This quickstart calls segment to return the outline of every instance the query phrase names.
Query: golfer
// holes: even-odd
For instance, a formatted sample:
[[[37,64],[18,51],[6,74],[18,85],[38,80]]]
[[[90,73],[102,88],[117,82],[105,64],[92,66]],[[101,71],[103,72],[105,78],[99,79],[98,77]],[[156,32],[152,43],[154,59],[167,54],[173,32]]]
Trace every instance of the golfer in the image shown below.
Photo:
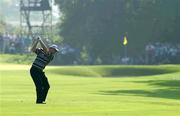
[[[39,36],[37,39],[35,39],[32,45],[31,51],[35,53],[36,53],[37,56],[32,65],[31,70],[30,68],[30,73],[36,88],[36,96],[37,94],[36,104],[45,104],[46,97],[48,93],[48,91],[50,87],[48,80],[44,72],[43,71],[48,64],[53,60],[55,53],[59,51],[58,47],[57,45],[53,45],[49,47],[47,47],[41,39]],[[39,42],[42,48],[37,48],[37,45]]]

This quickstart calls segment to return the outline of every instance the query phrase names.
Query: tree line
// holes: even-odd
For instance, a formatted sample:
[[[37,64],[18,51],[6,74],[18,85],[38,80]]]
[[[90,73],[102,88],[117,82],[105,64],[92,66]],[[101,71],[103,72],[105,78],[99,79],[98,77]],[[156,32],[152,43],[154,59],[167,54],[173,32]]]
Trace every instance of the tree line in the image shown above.
[[[142,53],[144,49],[145,45],[151,42],[166,42],[175,43],[180,42],[180,27],[179,29],[180,21],[180,0],[55,0],[55,2],[59,7],[61,14],[62,12],[61,23],[59,26],[59,34],[64,38],[64,42],[69,44],[82,50],[85,50],[95,58],[101,58],[104,63],[108,63],[108,60],[112,58],[112,56],[120,55],[124,55],[123,37],[127,35],[128,43],[128,55],[137,55]]]

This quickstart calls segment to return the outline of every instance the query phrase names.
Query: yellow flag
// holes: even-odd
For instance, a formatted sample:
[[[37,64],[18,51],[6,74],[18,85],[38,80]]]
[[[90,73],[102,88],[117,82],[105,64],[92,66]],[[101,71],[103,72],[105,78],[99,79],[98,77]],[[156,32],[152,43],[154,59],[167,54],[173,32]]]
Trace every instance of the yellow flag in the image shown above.
[[[124,38],[123,45],[127,45],[128,43],[127,37],[125,35]]]

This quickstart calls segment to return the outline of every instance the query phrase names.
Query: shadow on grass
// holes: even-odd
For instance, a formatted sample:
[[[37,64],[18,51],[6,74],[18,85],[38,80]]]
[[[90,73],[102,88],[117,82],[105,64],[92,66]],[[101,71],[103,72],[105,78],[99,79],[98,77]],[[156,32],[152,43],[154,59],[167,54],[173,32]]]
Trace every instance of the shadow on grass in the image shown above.
[[[156,68],[138,67],[120,67],[118,68],[104,68],[104,69],[106,73],[101,75],[103,76],[101,77],[127,77],[125,76],[132,77],[147,76],[157,75],[166,74],[173,73],[177,71],[175,70],[168,70]]]
[[[160,98],[173,99],[180,100],[180,81],[178,80],[156,80],[152,81],[141,81],[137,83],[146,83],[151,86],[155,87],[157,89],[145,90],[121,90],[105,91],[100,91],[100,94],[105,95],[128,95],[135,96],[152,97]]]
[[[176,79],[172,80],[155,80],[141,81],[134,81],[132,82],[139,83],[145,83],[151,86],[161,87],[165,87],[169,88],[173,89],[171,88],[176,89],[180,89],[180,80]]]
[[[122,66],[117,67],[113,66],[94,67],[88,66],[90,67],[68,67],[53,69],[49,70],[53,73],[64,75],[71,76],[91,77],[105,77],[109,78],[118,77],[133,77],[150,76],[155,75],[168,74],[177,72],[177,70],[173,69],[172,70],[170,69],[159,68],[151,67],[134,66],[120,67]]]

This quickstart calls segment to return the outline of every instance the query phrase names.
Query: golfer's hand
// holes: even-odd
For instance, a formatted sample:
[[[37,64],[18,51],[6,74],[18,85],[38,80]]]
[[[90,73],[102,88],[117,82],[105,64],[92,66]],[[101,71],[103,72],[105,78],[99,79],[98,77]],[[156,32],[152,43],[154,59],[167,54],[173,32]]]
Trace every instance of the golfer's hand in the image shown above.
[[[37,41],[41,40],[40,39],[39,35],[37,38]]]
[[[39,35],[37,38],[38,43],[39,42],[41,41],[41,37]]]

